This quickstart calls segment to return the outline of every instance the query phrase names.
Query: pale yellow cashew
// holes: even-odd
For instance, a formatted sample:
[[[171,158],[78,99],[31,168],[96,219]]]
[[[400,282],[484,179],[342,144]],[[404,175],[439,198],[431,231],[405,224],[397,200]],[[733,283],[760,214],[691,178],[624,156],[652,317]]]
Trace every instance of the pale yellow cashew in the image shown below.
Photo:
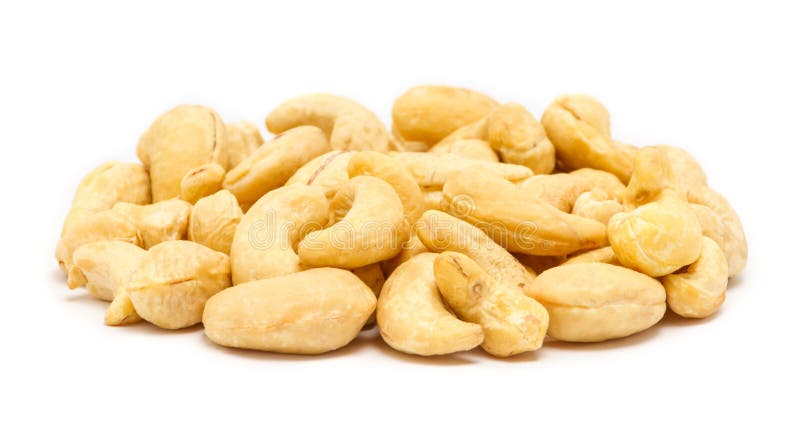
[[[402,153],[395,153],[391,155],[407,167],[419,185],[423,187],[442,187],[446,181],[466,169],[475,169],[477,173],[498,175],[508,180],[516,182],[532,176],[533,172],[525,166],[478,160],[467,158],[457,154],[447,153],[419,153],[406,152]]]
[[[666,155],[670,164],[675,172],[676,179],[682,184],[685,189],[701,186],[707,186],[707,177],[702,167],[692,155],[687,151],[677,147],[666,145],[657,145],[655,148],[663,151]]]
[[[233,168],[250,155],[254,151],[264,143],[263,138],[258,128],[250,122],[243,121],[241,122],[225,124],[226,142],[224,149],[226,151],[228,159],[228,167]]]
[[[135,225],[144,248],[149,249],[155,245],[165,241],[186,239],[189,215],[193,205],[179,199],[171,199],[147,205],[139,205],[125,202],[121,202],[114,205],[112,210],[126,217]]]
[[[402,202],[406,221],[409,229],[414,222],[421,216],[425,209],[423,193],[411,174],[404,165],[395,159],[385,154],[364,151],[355,154],[351,159],[348,165],[348,173],[351,178],[362,175],[377,177],[391,185]]]
[[[540,274],[534,282],[532,291],[536,299],[546,307],[550,317],[548,335],[559,340],[578,342],[594,342],[623,337],[642,331],[656,324],[664,315],[666,308],[664,289],[658,281],[645,275],[623,267],[602,263],[578,263],[558,266]]]
[[[108,209],[77,220],[71,223],[68,230],[63,233],[58,246],[59,258],[59,263],[68,275],[72,272],[74,251],[84,244],[107,240],[114,240],[126,242],[141,247],[142,241],[138,228],[128,217],[116,211]]]
[[[296,249],[299,241],[311,231],[321,229],[327,225],[329,216],[329,204],[325,196],[319,188],[296,184],[272,190],[257,201],[242,218],[235,231],[230,252],[233,283],[238,285],[249,281],[273,277],[298,272],[307,268],[301,264]]]
[[[130,298],[124,293],[123,293],[116,296],[111,302],[106,312],[104,319],[104,323],[109,326],[122,326],[139,322],[143,319],[136,313],[135,308]]]
[[[392,108],[393,130],[403,140],[415,142],[430,147],[457,129],[474,122],[487,115],[490,111],[498,106],[497,102],[484,94],[471,90],[446,86],[433,85],[412,87],[396,99]]]
[[[221,190],[212,195],[200,199],[192,208],[190,216],[187,235],[189,240],[202,244],[212,249],[230,255],[231,246],[237,227],[244,215],[234,195],[226,190]]]
[[[202,319],[207,337],[213,342],[223,346],[296,354],[319,354],[343,347],[354,339],[375,309],[376,299],[371,290],[352,273],[344,270],[331,268],[318,268],[283,276],[249,282],[229,288],[213,296],[206,304]]]
[[[633,168],[633,150],[616,143],[611,139],[608,113],[600,102],[587,95],[564,95],[557,98],[546,110],[542,116],[542,123],[549,139],[554,144],[559,162],[570,169],[589,167],[610,172],[617,176],[622,182],[627,183]]]
[[[598,247],[607,244],[605,226],[599,222],[565,213],[535,198],[531,198],[511,183],[499,177],[487,174],[482,175],[470,170],[457,175],[446,183],[443,189],[443,200],[448,212],[482,229],[496,242],[511,251],[534,255],[544,255],[553,256],[566,254],[583,249]]]
[[[402,202],[392,187],[384,181],[371,176],[359,176],[351,179],[344,187],[339,190],[331,203],[331,226],[325,229],[309,233],[298,245],[298,254],[301,264],[312,267],[330,266],[351,269],[386,260],[396,255],[400,250],[407,234]]]
[[[592,190],[595,186],[591,181],[583,177],[565,173],[557,173],[548,175],[535,175],[519,183],[518,186],[520,190],[532,199],[542,201],[547,203],[563,212],[570,213],[577,198],[583,193]]]
[[[332,199],[338,190],[348,182],[350,178],[347,169],[350,159],[357,153],[353,151],[347,151],[335,150],[322,155],[313,159],[298,169],[292,177],[287,181],[285,185],[300,184],[318,187],[322,189],[328,199]]]
[[[459,139],[446,142],[441,142],[431,148],[428,152],[435,153],[446,153],[457,154],[472,159],[493,162],[498,162],[499,158],[497,154],[491,147],[487,141],[476,139]]]
[[[487,126],[488,140],[492,148],[498,151],[504,162],[526,166],[537,174],[548,174],[552,172],[555,166],[555,149],[542,126],[523,106],[516,103],[507,103],[494,110],[488,117]]]
[[[276,107],[266,118],[266,126],[272,133],[281,133],[296,127],[306,125],[315,126],[321,129],[329,139],[331,149],[338,150],[373,150],[381,152],[388,152],[388,134],[383,124],[373,112],[356,102],[346,98],[328,94],[310,94],[293,98]]]
[[[582,168],[569,172],[570,175],[579,176],[591,182],[593,186],[593,189],[600,189],[606,192],[609,196],[621,203],[626,189],[625,185],[615,175],[608,172],[590,168]]]
[[[103,300],[109,301],[113,300],[119,287],[123,284],[130,274],[138,265],[139,260],[145,255],[145,250],[133,244],[127,242],[110,240],[87,243],[76,249],[73,255],[74,265],[68,277],[68,285],[71,290],[85,285],[90,295]]]
[[[386,282],[378,300],[377,311],[378,325],[382,339],[394,349],[405,353],[421,355],[442,355],[472,349],[480,345],[484,339],[484,334],[480,325],[461,321],[448,311],[443,303],[437,287],[434,272],[434,262],[438,254],[424,253],[416,256],[399,266]]]
[[[434,273],[437,287],[450,307],[464,320],[480,324],[485,334],[485,339],[481,345],[484,350],[493,356],[504,357],[536,350],[541,347],[548,327],[549,317],[544,307],[534,299],[526,296],[519,287],[504,284],[494,279],[477,263],[465,255],[447,251],[436,257],[434,264]]]
[[[681,316],[691,318],[702,318],[710,316],[718,310],[724,301],[728,278],[728,266],[724,253],[717,243],[705,236],[702,242],[701,252],[698,260],[687,267],[685,271],[673,273],[662,278],[662,282],[666,291],[667,302],[671,310]]]
[[[706,223],[703,227],[704,235],[716,240],[725,253],[727,259],[730,278],[742,272],[746,266],[748,254],[748,247],[746,237],[740,219],[731,205],[721,194],[707,187],[697,187],[689,189],[687,196],[689,202],[709,208],[720,222],[712,224]]]
[[[248,157],[227,173],[223,187],[235,195],[240,204],[250,206],[266,193],[281,186],[302,166],[313,159],[330,150],[326,137],[320,129],[312,126],[301,126],[282,133],[260,147]]]
[[[614,199],[601,189],[599,188],[580,194],[573,204],[571,213],[577,216],[596,220],[601,223],[606,224],[611,217],[616,214],[624,211],[623,205]]]
[[[604,247],[591,250],[574,255],[568,258],[563,264],[588,263],[601,263],[622,266],[617,259],[611,246]]]
[[[213,194],[222,188],[226,173],[225,169],[217,163],[209,163],[189,170],[182,179],[180,185],[180,198],[192,204],[196,203],[199,199]]]
[[[97,213],[111,208],[115,203],[124,201],[139,204],[145,204],[150,203],[150,180],[145,168],[141,165],[130,163],[108,162],[94,169],[82,179],[75,193],[71,208],[65,219],[55,254],[61,269],[66,273],[70,271],[73,251],[79,246],[89,242],[103,239],[87,219]],[[133,232],[133,243],[138,243],[137,234]],[[110,237],[124,237],[127,235],[123,234]],[[107,234],[112,230],[105,230]]]
[[[180,196],[182,179],[190,170],[208,163],[218,163],[223,169],[227,169],[227,155],[224,149],[226,142],[224,125],[220,117],[212,110],[203,106],[181,105],[158,117],[141,137],[137,149],[137,155],[149,170],[153,199],[153,203]]]
[[[125,294],[130,298],[137,313],[145,320],[159,327],[167,329],[177,329],[191,326],[200,322],[206,301],[209,297],[230,286],[230,261],[227,255],[193,242],[185,241],[168,241],[159,244],[147,251],[124,285]]]
[[[654,147],[644,147],[639,150],[634,158],[634,164],[631,176],[624,195],[623,202],[626,208],[632,209],[659,199],[665,190],[681,195],[685,195],[686,189],[679,180],[675,170],[665,150]]]

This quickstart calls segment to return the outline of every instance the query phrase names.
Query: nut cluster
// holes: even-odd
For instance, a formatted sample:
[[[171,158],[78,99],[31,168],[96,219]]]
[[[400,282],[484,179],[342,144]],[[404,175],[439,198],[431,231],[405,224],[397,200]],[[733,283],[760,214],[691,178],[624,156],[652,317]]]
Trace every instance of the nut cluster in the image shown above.
[[[547,338],[576,342],[595,342],[627,336],[654,326],[669,309],[682,317],[701,318],[714,314],[724,302],[728,280],[744,270],[748,248],[739,218],[726,199],[708,186],[704,170],[686,150],[662,144],[638,148],[613,139],[607,109],[590,95],[566,95],[556,98],[538,120],[520,103],[500,103],[480,92],[445,86],[417,86],[398,97],[393,106],[391,132],[372,111],[349,99],[321,93],[296,97],[278,106],[266,118],[266,128],[276,136],[265,142],[255,124],[225,123],[215,111],[202,106],[181,105],[158,117],[143,134],[136,149],[141,164],[110,162],[93,169],[79,184],[55,253],[70,288],[83,287],[96,298],[111,301],[104,322],[120,326],[144,320],[164,329],[185,328],[202,322],[209,340],[223,346],[299,354],[324,353],[347,345],[366,327],[376,324],[384,341],[398,351],[420,355],[441,355],[480,347],[500,358],[539,349]]]

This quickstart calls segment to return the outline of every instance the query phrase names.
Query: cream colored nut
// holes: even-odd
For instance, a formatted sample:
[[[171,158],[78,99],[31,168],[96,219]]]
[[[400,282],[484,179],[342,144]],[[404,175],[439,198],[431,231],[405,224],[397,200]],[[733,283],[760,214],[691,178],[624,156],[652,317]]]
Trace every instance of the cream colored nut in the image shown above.
[[[599,248],[579,253],[568,258],[563,264],[588,263],[602,263],[620,266],[622,266],[617,259],[611,246],[607,246],[605,247]]]
[[[541,124],[521,105],[514,103],[507,103],[497,108],[489,115],[487,124],[488,140],[492,148],[498,151],[504,162],[526,166],[537,174],[548,174],[552,172],[555,166],[555,149]]]
[[[381,152],[388,152],[388,134],[383,124],[374,113],[358,103],[349,99],[329,94],[309,94],[290,99],[273,110],[266,118],[266,126],[272,133],[281,133],[290,129],[305,125],[315,126],[321,129],[329,139],[331,149],[338,150],[373,150]]]
[[[403,152],[405,153],[394,153],[393,156],[407,167],[419,185],[423,187],[442,187],[446,181],[465,169],[474,169],[477,173],[498,175],[508,180],[516,182],[527,178],[533,175],[532,171],[524,166],[477,160],[466,158],[457,154],[421,153]]]
[[[375,152],[359,152],[352,157],[348,165],[348,173],[350,177],[365,176],[375,176],[392,186],[401,201],[407,224],[407,230],[421,216],[425,209],[424,200],[422,191],[407,168],[397,160],[387,155]]]
[[[55,254],[60,266],[64,272],[68,273],[71,266],[72,255],[76,247],[93,240],[81,239],[81,235],[89,235],[95,239],[101,239],[94,232],[85,230],[87,223],[85,219],[101,211],[109,209],[116,203],[122,201],[139,204],[145,204],[150,203],[150,183],[148,174],[142,165],[130,163],[108,162],[96,168],[84,177],[80,183],[75,193],[71,208],[65,219]]]
[[[227,255],[193,242],[185,241],[168,241],[159,244],[148,250],[124,285],[125,294],[130,298],[137,313],[145,320],[159,327],[167,329],[177,329],[191,326],[200,322],[207,299],[213,295],[230,286],[230,261]]]
[[[158,117],[140,139],[137,149],[137,155],[144,164],[149,169],[153,200],[154,203],[180,196],[181,179],[192,169],[208,163],[217,163],[226,170],[228,164],[226,153],[223,148],[226,144],[225,129],[221,119],[213,110],[202,106],[180,105]]]
[[[439,211],[430,210],[425,212],[415,227],[418,238],[427,249],[433,252],[453,251],[465,254],[480,265],[492,278],[504,284],[520,288],[527,294],[534,277],[517,259],[490,238],[486,233],[474,226],[450,215]]]
[[[496,242],[512,252],[519,252],[531,255],[563,255],[579,250],[607,245],[605,225],[594,220],[578,217],[561,211],[537,199],[529,197],[521,190],[508,181],[493,175],[482,175],[470,170],[457,175],[446,183],[443,189],[443,201],[448,212],[482,229]]]
[[[545,202],[553,206],[563,212],[570,213],[575,202],[582,193],[592,190],[594,186],[592,182],[580,176],[564,173],[558,173],[549,175],[535,175],[523,181],[518,184],[519,189],[532,199]]]
[[[402,203],[393,188],[383,180],[368,176],[359,176],[351,179],[344,187],[339,190],[331,203],[331,227],[310,233],[299,243],[298,252],[301,264],[311,267],[331,266],[351,269],[386,260],[396,255],[407,237]]]
[[[381,262],[381,267],[385,276],[390,276],[396,269],[399,266],[417,255],[424,253],[429,251],[422,242],[416,232],[416,223],[412,228],[409,240],[403,243],[401,251],[395,256],[390,259]]]
[[[673,193],[667,193],[659,200],[639,207],[631,212],[615,214],[608,222],[608,237],[615,254],[620,262],[627,267],[634,269],[654,277],[658,277],[669,274],[697,260],[701,247],[702,231],[698,221],[688,204]]]
[[[378,300],[377,311],[378,326],[383,340],[394,349],[405,353],[421,355],[442,355],[472,349],[480,345],[484,339],[484,334],[480,325],[461,321],[448,311],[441,299],[434,275],[434,262],[438,254],[422,253],[412,258],[398,267],[388,279]]]
[[[658,145],[654,148],[664,151],[675,173],[675,177],[684,189],[688,189],[700,186],[707,186],[707,177],[702,167],[692,155],[687,151],[677,147],[666,145]]]
[[[224,149],[226,151],[228,159],[228,167],[233,168],[250,155],[254,151],[264,143],[263,138],[258,128],[250,122],[243,121],[241,122],[225,124],[226,142]]]
[[[487,141],[476,139],[459,139],[446,142],[440,142],[427,152],[443,154],[447,153],[460,155],[467,158],[484,161],[494,162],[498,162],[499,158],[497,154],[491,147]]]
[[[193,205],[179,199],[171,199],[148,205],[140,205],[124,202],[115,204],[112,210],[128,218],[137,228],[144,248],[149,249],[155,245],[165,241],[186,239],[189,215]]]
[[[474,122],[485,116],[493,109],[498,106],[497,102],[484,94],[471,90],[446,86],[417,86],[411,88],[402,95],[397,98],[392,108],[393,129],[406,140],[420,142],[430,147],[457,129]]]
[[[600,189],[604,191],[615,200],[622,202],[623,197],[626,189],[625,185],[615,175],[608,172],[590,168],[582,168],[570,172],[569,174],[579,176],[590,181],[593,185],[593,189]]]
[[[746,265],[748,254],[748,247],[747,242],[740,219],[730,204],[721,194],[707,187],[699,187],[689,189],[687,196],[689,202],[709,208],[719,218],[719,223],[708,224],[708,217],[705,218],[706,222],[703,227],[704,235],[716,240],[725,253],[728,265],[729,276],[732,277],[742,272]]]
[[[249,282],[227,289],[212,297],[207,303],[203,317],[205,332],[210,340],[222,346],[297,354],[319,354],[343,347],[355,338],[375,308],[376,300],[372,291],[351,272],[330,268],[318,268],[283,276]]]
[[[405,140],[402,135],[397,132],[397,128],[393,126],[389,134],[389,151],[394,152],[421,152],[426,151],[430,148],[426,143],[415,141]]]
[[[666,151],[655,147],[644,147],[638,151],[634,159],[634,164],[632,174],[624,195],[623,202],[626,208],[631,209],[658,200],[664,191],[674,192],[680,195],[685,194],[686,188],[679,182]]]
[[[550,316],[549,336],[560,340],[578,342],[595,342],[628,336],[644,330],[656,324],[664,315],[666,308],[664,288],[658,281],[645,275],[623,267],[602,263],[578,263],[559,266],[541,273],[532,286],[535,298],[545,306]]]
[[[145,254],[145,250],[133,244],[127,242],[110,240],[93,242],[85,244],[76,249],[73,255],[74,264],[68,278],[68,286],[72,289],[85,285],[90,295],[103,300],[110,301],[114,299],[119,289],[125,282]]]
[[[246,282],[293,273],[306,269],[301,263],[296,250],[298,242],[310,232],[325,227],[329,217],[329,203],[319,188],[298,184],[278,188],[268,193],[256,202],[242,218],[235,231],[230,251],[233,283],[237,285]]]
[[[617,176],[622,182],[627,183],[633,168],[633,160],[630,149],[624,148],[614,142],[610,136],[608,113],[600,102],[587,95],[564,95],[559,97],[547,108],[542,117],[542,123],[549,139],[555,145],[557,157],[561,164],[570,169],[589,167],[610,172]]]
[[[300,168],[286,183],[286,185],[299,184],[312,186],[316,186],[322,189],[328,199],[332,199],[338,190],[346,184],[350,178],[348,174],[347,169],[350,159],[357,153],[352,151],[344,151],[336,150],[322,155],[310,161]]]
[[[221,190],[212,195],[202,198],[192,207],[188,227],[188,239],[225,254],[230,254],[231,246],[237,227],[244,215],[234,195],[226,190]]]
[[[192,204],[196,203],[199,199],[213,194],[221,189],[225,178],[226,172],[224,168],[216,163],[209,163],[189,170],[180,182],[180,198]]]
[[[724,253],[717,243],[705,236],[702,242],[701,252],[697,261],[687,267],[685,271],[671,274],[663,277],[662,282],[666,291],[667,303],[672,311],[684,317],[695,318],[705,318],[716,312],[724,302],[728,279],[728,267]]]
[[[448,304],[458,316],[467,321],[480,324],[486,336],[481,346],[489,354],[500,357],[505,357],[539,349],[542,345],[548,327],[549,317],[544,307],[534,299],[526,296],[518,287],[503,284],[494,279],[474,261],[465,255],[454,252],[443,252],[434,261],[434,273],[437,287]]]
[[[227,173],[223,186],[234,194],[240,203],[246,205],[251,205],[266,193],[281,186],[303,165],[324,153],[329,151],[329,145],[322,131],[312,126],[301,126],[280,134],[256,150],[248,157]]]
[[[124,293],[118,295],[113,299],[106,312],[104,319],[104,323],[109,326],[119,326],[137,323],[141,321],[142,319],[136,312],[131,299]]]
[[[601,223],[606,224],[611,217],[616,214],[624,211],[623,205],[611,197],[603,190],[598,188],[589,192],[585,192],[578,196],[572,207],[572,214],[577,216],[596,220]]]
[[[64,232],[59,242],[59,258],[59,262],[69,277],[73,272],[73,260],[74,252],[81,246],[89,243],[107,240],[116,240],[140,246],[142,242],[137,226],[126,216],[118,212],[108,209],[82,218],[70,223],[69,229]],[[69,256],[65,255],[69,252]]]

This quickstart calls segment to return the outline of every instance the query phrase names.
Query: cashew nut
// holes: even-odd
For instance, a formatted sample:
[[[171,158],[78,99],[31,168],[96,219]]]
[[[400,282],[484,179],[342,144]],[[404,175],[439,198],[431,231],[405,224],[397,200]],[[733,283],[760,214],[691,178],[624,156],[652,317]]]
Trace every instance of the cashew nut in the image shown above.
[[[716,242],[707,237],[703,237],[701,250],[699,258],[682,272],[673,273],[662,278],[662,282],[666,291],[667,303],[672,311],[684,317],[695,318],[702,318],[710,316],[717,311],[724,301],[728,278],[728,266],[724,253]]]
[[[606,192],[599,188],[580,194],[574,202],[572,206],[572,214],[577,216],[596,220],[606,225],[609,219],[616,214],[624,211],[623,206],[616,200],[610,197]]]
[[[400,199],[402,204],[408,228],[421,216],[425,209],[424,199],[422,191],[410,173],[404,165],[388,155],[374,152],[359,152],[352,157],[347,168],[349,176],[354,177],[362,175],[377,177],[391,185]]]
[[[446,153],[457,154],[472,159],[493,162],[498,162],[499,158],[497,154],[491,147],[487,141],[476,139],[458,139],[446,142],[440,142],[427,152],[444,154]]]
[[[407,167],[419,185],[423,187],[442,187],[446,181],[465,169],[473,169],[477,173],[498,175],[508,180],[516,182],[532,176],[533,172],[528,168],[523,166],[471,159],[457,154],[437,153],[424,153],[405,152],[401,153],[392,153],[393,156]]]
[[[569,172],[569,174],[581,177],[592,182],[592,189],[600,189],[604,191],[612,198],[620,202],[622,201],[626,188],[624,184],[615,175],[608,172],[590,168],[581,168]]]
[[[199,199],[210,195],[218,191],[222,188],[226,173],[225,169],[217,163],[209,163],[192,169],[187,172],[182,179],[180,183],[180,198],[192,204],[196,203]]]
[[[617,259],[611,246],[604,247],[591,250],[574,255],[568,258],[563,264],[588,263],[604,263],[613,265],[622,266]]]
[[[521,105],[514,103],[507,103],[494,110],[488,117],[487,125],[488,139],[492,148],[498,151],[504,162],[526,166],[537,174],[548,174],[552,172],[555,166],[555,148],[548,138],[542,125]]]
[[[724,251],[727,259],[729,276],[732,277],[739,274],[745,267],[748,255],[748,246],[741,222],[737,214],[725,197],[708,187],[697,187],[688,189],[687,197],[689,202],[709,208],[719,219],[719,223],[703,226],[705,236],[715,239]]]
[[[519,189],[532,199],[543,201],[566,213],[570,213],[577,198],[583,193],[594,189],[594,184],[589,180],[580,176],[566,173],[558,173],[549,175],[535,175],[523,181],[518,184]]]
[[[322,155],[313,159],[297,170],[293,176],[287,181],[285,185],[300,184],[312,186],[316,186],[322,189],[328,199],[332,199],[338,190],[348,182],[350,178],[347,171],[347,167],[351,158],[356,154],[356,152],[335,150]]]
[[[234,195],[226,190],[221,190],[212,195],[202,198],[192,207],[188,227],[188,239],[206,246],[212,249],[230,255],[231,246],[237,227],[244,215]]]
[[[186,239],[189,215],[193,205],[179,199],[171,199],[147,205],[140,205],[124,202],[120,202],[114,205],[112,210],[128,218],[136,227],[144,248],[148,249],[157,244],[165,241]]]
[[[122,241],[108,240],[88,243],[83,245],[76,249],[73,255],[73,266],[68,278],[68,287],[72,289],[85,285],[90,295],[103,300],[112,301],[120,288],[145,254],[145,250],[133,244]]]
[[[226,142],[224,149],[227,154],[229,168],[233,168],[250,155],[254,151],[264,143],[263,137],[257,127],[253,123],[243,121],[242,122],[225,124]]]

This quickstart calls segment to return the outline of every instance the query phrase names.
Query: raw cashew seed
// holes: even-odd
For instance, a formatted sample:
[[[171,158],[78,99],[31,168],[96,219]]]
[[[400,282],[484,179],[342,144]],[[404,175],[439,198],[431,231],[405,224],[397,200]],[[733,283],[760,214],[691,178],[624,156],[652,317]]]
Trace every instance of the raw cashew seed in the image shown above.
[[[626,188],[624,184],[615,175],[608,172],[590,168],[582,168],[569,172],[570,175],[579,176],[591,182],[592,184],[592,189],[600,189],[604,191],[612,198],[622,203],[622,201]]]
[[[590,191],[582,193],[575,201],[572,207],[572,214],[581,217],[593,219],[606,225],[609,219],[616,214],[624,211],[623,205],[610,197],[606,192],[599,188]]]
[[[243,216],[242,211],[234,195],[226,190],[221,190],[212,195],[200,199],[192,208],[189,220],[188,233],[188,239],[206,246],[217,251],[230,254],[231,246],[237,227]]]
[[[397,269],[388,279],[378,300],[377,311],[378,326],[383,340],[391,347],[402,352],[420,355],[442,355],[472,349],[481,344],[485,337],[480,325],[461,321],[448,311],[441,299],[434,275],[434,262],[438,254],[424,253],[415,256],[401,265]]]
[[[407,167],[419,185],[423,187],[442,187],[446,181],[465,169],[474,169],[476,173],[497,175],[514,182],[525,179],[533,175],[532,171],[528,168],[523,166],[494,162],[470,159],[457,154],[435,153],[419,153],[406,152],[393,154],[393,156]]]
[[[319,354],[343,347],[355,338],[375,308],[376,300],[372,291],[351,272],[332,268],[318,268],[283,276],[254,281],[235,286],[218,293],[207,302],[203,316],[204,331],[210,340],[222,346],[299,354]]]
[[[301,126],[282,133],[266,143],[255,151],[248,157],[227,173],[223,186],[235,195],[240,204],[251,205],[266,193],[281,186],[302,166],[311,160],[329,150],[328,143],[321,129],[310,126]]]
[[[717,243],[705,236],[702,241],[701,253],[697,261],[687,267],[684,272],[677,272],[663,277],[662,282],[666,290],[667,302],[672,311],[684,317],[697,318],[708,317],[717,311],[725,299],[725,292],[728,280],[728,266],[724,253]]]
[[[178,199],[171,199],[148,205],[140,205],[124,202],[116,203],[111,210],[126,217],[136,226],[144,248],[148,249],[157,244],[165,241],[185,239],[188,225],[188,221],[192,206],[185,201]]]
[[[133,270],[137,267],[138,263],[145,254],[145,250],[131,243],[111,240],[112,241],[99,241],[85,244],[75,250],[73,257],[74,264],[68,279],[68,286],[72,289],[85,285],[89,293],[99,299],[109,301],[113,300],[118,291]]]
[[[559,173],[548,175],[536,175],[525,180],[519,183],[518,186],[528,197],[548,203],[563,212],[570,213],[577,198],[583,193],[592,190],[594,187],[593,183],[589,180],[579,176],[565,173]]]
[[[487,141],[476,139],[460,139],[447,142],[440,142],[427,152],[446,154],[444,153],[457,154],[472,159],[493,162],[498,162],[499,158],[497,154],[491,147]]]
[[[336,150],[322,155],[310,161],[303,166],[287,181],[285,185],[300,184],[318,187],[322,189],[328,199],[332,199],[338,190],[348,182],[350,178],[348,174],[347,169],[350,159],[357,153],[352,151],[344,151]]]
[[[243,121],[237,123],[225,124],[226,142],[224,149],[227,154],[229,168],[233,168],[250,155],[254,151],[264,143],[263,138],[257,127],[252,123]]]
[[[383,124],[374,113],[358,103],[349,99],[328,94],[310,94],[291,99],[274,109],[266,118],[266,126],[273,133],[281,133],[296,127],[306,125],[315,126],[321,129],[329,139],[331,149],[338,150],[373,150],[381,152],[388,152],[388,134]]]
[[[58,256],[63,258],[59,258],[59,263],[69,276],[72,272],[74,251],[84,244],[106,240],[116,240],[126,242],[138,246],[143,244],[137,226],[126,216],[118,212],[108,209],[76,220],[70,223],[69,228],[63,233],[58,245]]]
[[[608,246],[599,248],[580,253],[570,257],[562,264],[589,263],[603,263],[622,266],[617,259],[611,246]]]
[[[398,266],[399,266],[417,255],[427,252],[429,252],[418,236],[416,228],[419,225],[415,224],[412,227],[409,240],[403,243],[401,250],[397,255],[392,258],[380,263],[385,276],[390,276]]]
[[[690,188],[687,194],[688,202],[708,207],[719,219],[721,230],[714,232],[704,232],[705,235],[718,241],[724,252],[728,263],[729,276],[732,277],[742,272],[746,264],[748,255],[748,246],[741,222],[737,214],[725,197],[710,188],[704,187]],[[704,231],[715,229],[710,226],[704,226]]]
[[[549,317],[544,307],[534,299],[526,296],[518,287],[503,284],[495,280],[474,261],[465,255],[454,252],[443,252],[434,261],[434,273],[437,286],[450,307],[462,318],[468,321],[480,324],[486,336],[481,346],[489,354],[500,357],[504,357],[539,349],[542,345],[548,327]]]
[[[359,152],[352,157],[348,165],[348,173],[350,177],[355,177],[360,175],[373,176],[383,180],[392,186],[402,203],[406,221],[409,229],[414,222],[421,216],[425,209],[423,193],[411,174],[402,163],[387,155],[374,152]]]
[[[549,336],[563,341],[594,342],[627,336],[649,328],[662,318],[666,309],[664,289],[658,281],[638,272],[618,266],[602,263],[577,263],[562,265],[543,272],[534,280],[532,291],[536,299],[546,307],[550,317]]]
[[[230,251],[233,283],[237,285],[245,282],[293,273],[306,269],[301,263],[296,250],[298,242],[310,232],[325,227],[329,217],[329,203],[319,188],[296,184],[271,191],[257,201],[242,218],[235,231]]]
[[[180,185],[180,198],[192,204],[196,203],[199,199],[210,195],[218,191],[222,188],[223,183],[226,173],[225,169],[217,163],[209,163],[189,170],[186,175],[182,178]]]
[[[514,103],[507,103],[494,110],[488,117],[487,125],[488,139],[492,148],[498,151],[504,162],[526,166],[537,174],[548,174],[552,172],[555,166],[555,148],[548,138],[542,125],[521,105]]]

